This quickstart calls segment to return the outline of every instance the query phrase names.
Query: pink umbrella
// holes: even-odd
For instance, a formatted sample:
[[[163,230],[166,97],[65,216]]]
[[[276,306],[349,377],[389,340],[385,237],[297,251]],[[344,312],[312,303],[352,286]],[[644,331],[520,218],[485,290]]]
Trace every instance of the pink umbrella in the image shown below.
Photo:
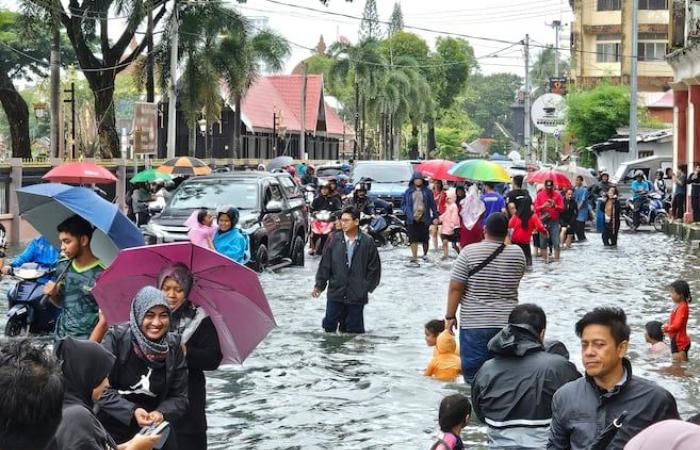
[[[159,272],[166,265],[172,262],[182,262],[190,268],[193,274],[193,286],[188,300],[201,307],[209,316],[216,327],[223,355],[222,363],[242,362],[276,325],[273,315],[256,273],[224,256],[208,249],[185,242],[133,248],[120,252],[110,267],[101,274],[92,292],[106,319],[110,325],[128,320],[131,301],[140,288],[147,285],[156,286]]]
[[[445,160],[437,159],[435,160],[428,160],[421,163],[415,167],[415,171],[420,173],[433,179],[449,181],[464,181],[464,178],[450,174],[449,171],[456,163],[451,161]]]

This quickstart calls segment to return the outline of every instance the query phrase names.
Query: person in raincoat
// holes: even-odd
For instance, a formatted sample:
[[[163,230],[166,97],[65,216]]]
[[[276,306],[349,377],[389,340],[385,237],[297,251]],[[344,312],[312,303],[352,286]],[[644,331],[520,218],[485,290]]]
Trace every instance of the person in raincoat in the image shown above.
[[[118,446],[94,414],[93,410],[94,402],[98,400],[108,386],[108,377],[115,363],[115,356],[97,343],[77,340],[68,337],[58,342],[53,352],[61,364],[65,390],[63,405],[63,418],[56,432],[53,442],[49,445],[48,450],[115,450],[119,448],[123,450],[142,450],[151,449],[159,440],[159,436],[135,435],[130,441]]]
[[[239,219],[239,210],[233,207],[229,207],[220,211],[217,216],[218,229],[214,235],[213,242],[215,250],[221,254],[241,264],[246,264],[250,259],[250,245],[248,236],[241,229],[236,227]]]
[[[459,248],[458,243],[460,235],[460,229],[461,223],[459,213],[459,208],[456,202],[457,198],[455,190],[447,191],[445,211],[440,215],[441,229],[441,235],[443,254],[443,259],[447,259],[449,256],[449,245],[451,244],[455,251],[459,254]]]
[[[188,393],[189,405],[183,418],[174,424],[179,449],[196,450],[207,450],[207,423],[205,411],[206,389],[205,371],[216,370],[221,362],[222,355],[217,333],[211,318],[200,308],[194,305],[188,300],[193,284],[193,277],[189,268],[182,263],[176,262],[163,267],[158,277],[158,285],[172,309],[170,331],[177,333],[184,348],[188,371]]]
[[[460,356],[456,353],[457,347],[455,337],[448,331],[443,331],[438,336],[436,342],[435,354],[424,371],[424,375],[428,377],[432,377],[442,381],[453,382],[461,373],[461,361]]]
[[[420,172],[415,172],[410,180],[409,185],[403,196],[401,207],[406,217],[406,221],[409,240],[411,247],[411,264],[418,265],[418,249],[419,243],[423,248],[423,261],[428,259],[429,242],[430,238],[429,233],[429,226],[439,224],[439,215],[433,193],[426,184],[426,180]]]
[[[180,337],[169,332],[172,315],[170,307],[161,290],[147,285],[137,293],[131,304],[129,322],[110,327],[101,344],[117,358],[109,376],[109,386],[98,402],[99,407],[98,418],[116,442],[122,442],[131,438],[144,426],[161,424],[164,420],[170,422],[171,430],[163,450],[177,449],[174,424],[183,418],[188,409],[188,369]]]
[[[465,198],[459,203],[460,209],[460,248],[462,249],[471,244],[477,243],[482,241],[484,237],[483,229],[480,219],[485,210],[485,206],[479,196],[477,186],[473,184],[469,189]]]

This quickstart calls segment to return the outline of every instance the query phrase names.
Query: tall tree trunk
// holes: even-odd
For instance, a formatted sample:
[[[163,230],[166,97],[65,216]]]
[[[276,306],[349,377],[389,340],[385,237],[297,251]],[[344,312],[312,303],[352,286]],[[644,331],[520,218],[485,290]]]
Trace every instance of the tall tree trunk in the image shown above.
[[[241,134],[242,115],[241,96],[237,95],[236,94],[235,98],[234,127],[232,138],[233,140],[231,146],[233,154],[233,158],[243,158]]]
[[[12,81],[6,73],[0,71],[0,102],[9,122],[12,145],[12,156],[15,158],[31,158],[31,146],[29,132],[29,114],[28,107],[25,101],[13,85]]]
[[[426,153],[426,159],[429,159],[437,147],[435,133],[435,122],[433,118],[430,118],[428,122],[427,148]]]
[[[394,116],[393,113],[390,117],[390,126],[389,124],[390,140],[390,151],[389,149],[390,155],[390,159],[395,160],[395,159],[399,159],[396,154],[395,147],[395,137],[394,120]]]
[[[104,156],[110,155],[113,157],[119,157],[120,153],[118,135],[116,129],[114,98],[114,77],[108,76],[99,76],[100,84],[92,88],[95,96],[95,111],[98,128],[98,136],[101,155]]]
[[[419,153],[419,129],[416,124],[412,124],[411,134],[412,136],[409,149],[409,159],[414,160],[418,159]]]
[[[147,52],[146,59],[147,57],[146,70],[146,102],[154,102],[154,93],[155,89],[154,76],[154,66],[153,43],[153,2],[149,0],[147,6],[148,10],[146,38],[147,42]]]
[[[362,95],[361,104],[361,129],[360,144],[361,150],[360,148],[361,159],[369,160],[369,152],[365,148],[365,133],[366,129],[365,114],[365,99]]]
[[[55,12],[52,16],[50,62],[50,153],[51,157],[57,158],[61,156],[60,151],[61,147],[60,142],[62,138],[60,127],[61,108],[62,102],[61,98],[60,73],[60,29],[61,25],[60,21]]]
[[[197,122],[194,122],[188,134],[188,155],[192,157],[196,157],[196,140],[198,131],[198,126]]]

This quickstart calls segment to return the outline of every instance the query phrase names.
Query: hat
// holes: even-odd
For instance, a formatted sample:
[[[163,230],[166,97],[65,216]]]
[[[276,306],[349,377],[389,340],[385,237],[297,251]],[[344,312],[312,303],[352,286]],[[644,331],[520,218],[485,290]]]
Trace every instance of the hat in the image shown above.
[[[639,176],[643,177],[645,176],[644,172],[641,170],[636,170],[634,173],[634,178],[641,177]]]

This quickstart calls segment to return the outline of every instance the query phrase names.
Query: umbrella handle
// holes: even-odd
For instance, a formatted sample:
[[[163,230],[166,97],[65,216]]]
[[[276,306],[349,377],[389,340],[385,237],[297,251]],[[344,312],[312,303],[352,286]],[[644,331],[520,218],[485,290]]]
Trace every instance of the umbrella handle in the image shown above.
[[[65,277],[67,272],[71,265],[73,260],[69,259],[65,267],[54,281],[56,285],[62,282]],[[53,303],[53,302],[48,294],[44,294],[40,300],[40,305],[42,308],[46,308],[49,302]]]

